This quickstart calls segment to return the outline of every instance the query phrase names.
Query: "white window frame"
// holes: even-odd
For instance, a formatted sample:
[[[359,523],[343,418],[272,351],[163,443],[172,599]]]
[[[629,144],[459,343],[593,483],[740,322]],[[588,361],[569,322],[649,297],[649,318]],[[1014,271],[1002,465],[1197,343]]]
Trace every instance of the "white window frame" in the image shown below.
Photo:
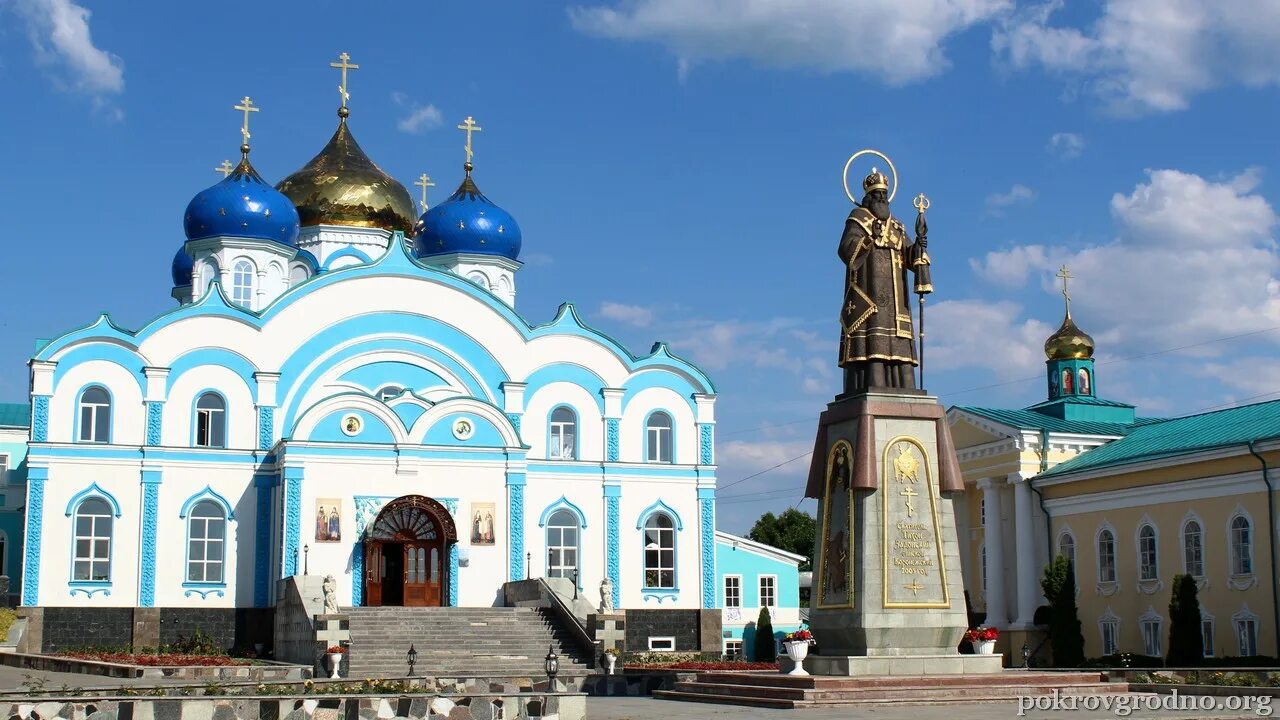
[[[77,403],[78,421],[80,426],[77,438],[78,442],[108,444],[111,439],[110,430],[113,412],[113,398],[105,386],[98,384],[93,384],[82,389]],[[85,395],[92,389],[100,389],[106,396],[106,403],[92,402],[85,402]],[[89,423],[85,422],[85,408],[92,408],[88,415]],[[105,425],[100,435],[104,439],[99,439],[99,425]],[[105,418],[100,418],[100,414],[105,414]]]
[[[1101,637],[1102,655],[1112,655],[1119,652],[1120,625],[1121,619],[1108,607],[1098,620],[1098,625]]]
[[[674,462],[674,439],[675,421],[671,413],[664,410],[656,410],[646,418],[645,427],[646,431],[645,454],[646,462],[670,464]],[[654,418],[659,415],[665,416],[669,424],[665,426],[656,426],[652,424]]]
[[[0,453],[0,484],[8,484],[10,467],[9,468],[10,455],[6,453]]]
[[[736,608],[740,609],[742,606],[742,586],[743,576],[739,574],[723,575],[724,608]],[[735,581],[736,589],[734,593],[730,593],[730,580]],[[731,603],[731,598],[737,601]]]
[[[1147,612],[1139,618],[1139,627],[1144,646],[1144,654],[1153,657],[1163,657],[1163,617],[1154,611],[1154,607],[1149,607]]]
[[[1138,573],[1138,581],[1154,581],[1159,580],[1159,533],[1154,523],[1144,518],[1139,524],[1135,538],[1137,547]],[[1144,546],[1143,530],[1150,530],[1150,553]],[[1146,556],[1150,554],[1150,563]]]
[[[1232,616],[1232,628],[1236,637],[1240,657],[1254,656],[1258,654],[1258,641],[1259,617],[1251,611],[1246,604],[1241,610]]]
[[[548,518],[544,534],[547,550],[547,560],[546,577],[557,577],[574,580],[574,573],[581,569],[582,527],[581,519],[569,508],[561,507],[551,513]],[[568,524],[555,524],[556,517],[561,515],[569,517]],[[570,531],[573,533],[574,542],[570,545],[564,541],[565,534]],[[574,563],[567,563],[565,559],[566,550],[572,550]],[[553,544],[552,531],[559,531],[560,536],[558,544]],[[554,552],[559,550],[559,562],[553,562]]]
[[[744,650],[744,641],[740,638],[725,638],[723,641],[723,654],[727,657],[742,657]]]
[[[666,512],[658,511],[652,513],[646,518],[642,527],[641,539],[643,556],[643,589],[648,590],[673,590],[678,588],[678,577],[677,573],[678,551],[676,540],[677,523],[674,517]],[[658,551],[658,565],[653,567],[649,566],[648,552],[652,549],[648,547],[647,535],[651,530],[658,533],[658,548],[653,549]],[[661,540],[669,535],[671,544],[669,550],[671,560],[669,568],[661,560],[667,550]],[[660,516],[665,517],[669,523],[669,527],[660,527],[650,528],[648,524]],[[671,582],[668,586],[661,581],[662,573],[670,570]],[[650,585],[649,578],[651,572],[657,572],[658,582]]]
[[[103,496],[94,494],[80,500],[72,515],[72,583],[93,583],[110,584],[112,576],[112,552],[114,544],[114,523],[115,519],[112,502]],[[85,503],[97,501],[105,507],[104,513],[87,514],[83,512]],[[82,535],[79,528],[81,518],[91,519],[88,534]],[[94,577],[94,567],[102,562],[106,564],[105,577]],[[77,577],[78,567],[83,563],[87,563],[87,577]],[[88,542],[88,554],[82,556],[79,546],[81,541]],[[99,543],[105,541],[105,552],[98,553]],[[99,534],[104,525],[106,534]]]
[[[1074,573],[1077,568],[1077,564],[1076,560],[1077,554],[1077,545],[1073,533],[1069,530],[1064,530],[1058,535],[1057,546],[1057,554],[1066,558],[1070,564]],[[1070,554],[1068,555],[1063,552],[1064,541],[1067,541],[1070,547]],[[1077,587],[1079,584],[1077,577]]]
[[[1204,524],[1197,515],[1188,515],[1184,520],[1180,529],[1180,542],[1183,572],[1199,579],[1204,578]],[[1192,548],[1188,543],[1188,527],[1194,523],[1197,529],[1195,534],[1197,546],[1195,548],[1198,558],[1194,560],[1195,566],[1189,557],[1189,552]],[[1200,572],[1194,572],[1197,568]]]
[[[549,422],[547,457],[554,460],[577,460],[578,424],[578,413],[571,407],[563,404],[554,407],[549,417]],[[569,421],[555,419],[557,412],[566,411],[572,416]],[[568,442],[566,443],[566,429],[568,433]]]
[[[196,447],[223,449],[227,448],[227,427],[228,411],[226,399],[217,393],[213,392],[204,392],[197,398],[195,410],[196,414],[195,434],[194,443]],[[221,402],[221,408],[201,408],[200,404],[207,397],[212,397]],[[221,422],[222,443],[218,444],[213,443],[215,434],[214,429],[216,422]],[[204,432],[202,433],[202,422]]]
[[[648,650],[651,652],[676,652],[675,639],[673,636],[652,636],[648,638]]]
[[[771,612],[777,610],[778,590],[778,579],[777,575],[767,574],[758,576],[758,580],[757,584],[759,604],[760,607],[767,607]],[[769,586],[769,595],[772,602],[766,604],[765,599],[766,582]]]
[[[253,310],[254,287],[256,283],[256,270],[253,262],[246,258],[238,258],[232,264],[232,303],[248,309]]]
[[[197,501],[188,513],[187,522],[187,564],[184,582],[190,584],[213,585],[225,585],[227,581],[226,577],[226,555],[228,540],[228,520],[226,510],[218,503],[209,499]],[[217,509],[218,516],[198,516],[196,510],[206,505]],[[209,533],[212,523],[221,523],[221,538],[211,538]],[[198,544],[201,549],[202,558],[198,559],[192,557],[191,548]],[[216,557],[210,558],[209,545],[216,542],[219,547],[215,553]],[[210,567],[216,567],[218,571],[218,578],[210,579]],[[199,578],[192,578],[192,569],[198,566],[201,570]],[[196,531],[197,525],[201,526],[202,535],[197,538]]]
[[[1110,525],[1101,526],[1095,536],[1095,555],[1097,563],[1097,575],[1099,584],[1113,584],[1117,582],[1117,570],[1116,566],[1117,552],[1116,532]],[[1110,537],[1110,563],[1104,563],[1102,542],[1104,533]],[[1104,576],[1104,569],[1110,568],[1110,577]]]
[[[378,389],[375,396],[381,401],[386,402],[398,397],[404,392],[404,388],[398,385],[392,384],[388,384]]]
[[[1204,657],[1215,657],[1214,645],[1216,644],[1216,621],[1215,617],[1202,611],[1201,614],[1201,631]]]
[[[1229,518],[1227,524],[1229,559],[1230,563],[1229,572],[1232,577],[1243,578],[1252,576],[1255,572],[1254,553],[1257,535],[1252,517],[1239,507]],[[1240,554],[1236,537],[1235,523],[1239,518],[1247,523],[1247,542],[1245,555]],[[1247,568],[1242,566],[1242,560],[1248,563]]]

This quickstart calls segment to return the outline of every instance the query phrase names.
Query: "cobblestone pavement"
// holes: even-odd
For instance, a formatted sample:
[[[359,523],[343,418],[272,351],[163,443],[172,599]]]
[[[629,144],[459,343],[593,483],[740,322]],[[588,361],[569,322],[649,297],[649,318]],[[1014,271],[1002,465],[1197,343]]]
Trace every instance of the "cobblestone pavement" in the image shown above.
[[[1083,720],[1120,717],[1113,711],[1045,711],[1029,710],[1019,717],[1017,703],[978,703],[957,705],[844,708],[822,708],[791,710],[776,710],[626,697],[592,697],[587,700],[587,720],[680,720],[697,718],[745,720],[854,720],[861,718],[880,720],[991,720],[1025,718],[1055,720]],[[1129,718],[1241,719],[1260,717],[1255,712],[1235,711],[1236,712],[1144,710],[1134,710]]]

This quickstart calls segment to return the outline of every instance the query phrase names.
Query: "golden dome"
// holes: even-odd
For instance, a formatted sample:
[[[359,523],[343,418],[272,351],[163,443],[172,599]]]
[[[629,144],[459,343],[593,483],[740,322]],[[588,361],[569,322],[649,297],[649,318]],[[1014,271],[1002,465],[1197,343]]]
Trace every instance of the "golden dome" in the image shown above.
[[[1079,359],[1091,358],[1095,347],[1092,337],[1077,327],[1068,312],[1065,316],[1060,328],[1046,339],[1044,348],[1047,359],[1052,360]]]
[[[379,168],[362,150],[350,132],[344,115],[335,133],[323,150],[302,168],[287,177],[276,188],[296,205],[302,227],[325,224],[400,230],[408,237],[413,237],[416,219],[413,202],[405,187]]]

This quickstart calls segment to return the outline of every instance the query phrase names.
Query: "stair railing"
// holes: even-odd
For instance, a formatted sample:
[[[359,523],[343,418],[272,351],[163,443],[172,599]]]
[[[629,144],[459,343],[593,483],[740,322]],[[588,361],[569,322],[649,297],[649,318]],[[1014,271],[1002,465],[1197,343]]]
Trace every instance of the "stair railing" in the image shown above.
[[[549,599],[547,607],[559,621],[561,626],[568,629],[575,642],[587,657],[587,663],[589,668],[593,669],[597,667],[597,660],[600,654],[599,644],[593,639],[588,631],[558,593],[542,578],[537,578],[541,591],[542,596]]]

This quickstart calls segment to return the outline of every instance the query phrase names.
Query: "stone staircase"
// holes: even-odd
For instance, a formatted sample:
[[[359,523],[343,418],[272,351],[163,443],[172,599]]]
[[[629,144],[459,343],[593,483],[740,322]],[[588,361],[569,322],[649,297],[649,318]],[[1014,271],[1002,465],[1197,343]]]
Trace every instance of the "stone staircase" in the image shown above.
[[[373,607],[347,609],[351,637],[347,672],[351,678],[408,676],[407,652],[411,644],[418,653],[413,675],[454,676],[522,676],[536,679],[545,677],[544,660],[550,645],[560,657],[560,674],[582,674],[590,671],[590,659],[549,611],[539,608],[520,607],[476,608],[452,607],[428,608]]]
[[[698,673],[693,682],[677,682],[672,690],[656,690],[654,696],[662,699],[783,709],[825,707],[869,707],[893,705],[941,705],[958,703],[1013,702],[1019,697],[1052,695],[1055,691],[1062,695],[1115,695],[1129,692],[1127,682],[1106,682],[1101,673],[1007,670],[994,675],[880,676],[853,677],[788,676],[778,673],[716,672]]]

